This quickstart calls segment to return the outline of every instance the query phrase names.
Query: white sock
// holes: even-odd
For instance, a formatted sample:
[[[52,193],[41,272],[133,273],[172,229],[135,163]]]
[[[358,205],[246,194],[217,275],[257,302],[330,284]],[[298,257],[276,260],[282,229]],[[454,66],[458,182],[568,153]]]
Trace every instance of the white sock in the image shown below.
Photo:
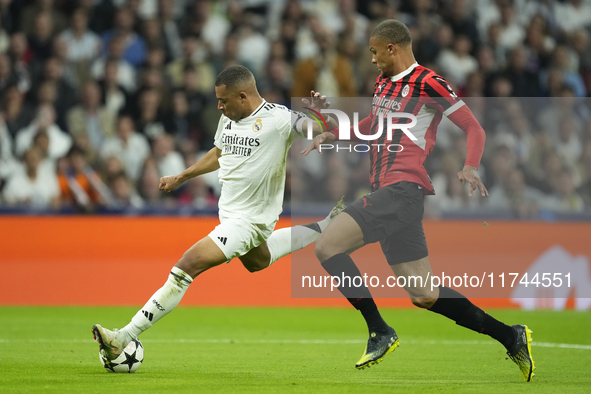
[[[267,241],[267,245],[271,256],[269,266],[279,259],[295,251],[299,250],[316,241],[322,231],[327,227],[331,220],[330,213],[327,217],[321,221],[309,224],[280,229],[273,232]]]
[[[332,219],[331,220],[330,215],[324,219],[318,222],[316,222],[320,228],[321,232],[325,230],[325,229],[328,225]]]
[[[305,226],[296,226],[288,228],[285,228],[274,231],[268,239],[267,244],[271,257],[269,265],[270,265],[279,259],[316,241],[321,232],[316,230],[321,230],[325,228],[328,223],[324,224],[325,218],[322,222],[313,223],[319,226],[315,229]]]
[[[173,267],[164,286],[157,291],[144,306],[132,319],[130,323],[119,331],[125,336],[126,341],[131,341],[143,332],[149,328],[157,321],[174,309],[178,305],[192,281],[191,276],[179,268]]]

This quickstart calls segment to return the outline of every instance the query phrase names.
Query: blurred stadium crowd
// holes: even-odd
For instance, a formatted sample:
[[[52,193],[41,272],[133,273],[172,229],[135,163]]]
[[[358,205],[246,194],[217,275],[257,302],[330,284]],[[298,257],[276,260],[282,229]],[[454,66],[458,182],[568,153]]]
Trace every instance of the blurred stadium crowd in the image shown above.
[[[213,88],[216,75],[229,64],[244,64],[254,72],[261,94],[266,100],[290,106],[292,97],[306,97],[313,88],[328,96],[372,97],[377,73],[366,44],[371,31],[382,19],[395,18],[405,22],[411,30],[416,61],[442,75],[474,111],[487,132],[487,144],[480,173],[491,195],[488,199],[469,198],[455,176],[465,157],[465,135],[449,122],[442,122],[435,151],[425,164],[439,195],[427,198],[427,216],[438,217],[442,212],[494,210],[522,218],[536,218],[541,211],[578,212],[591,209],[591,106],[588,97],[591,90],[591,0],[246,0],[242,1],[166,0],[0,0],[0,206],[4,211],[38,209],[89,212],[129,209],[215,209],[220,188],[215,174],[194,179],[170,195],[158,191],[158,177],[179,173],[211,148],[219,114]],[[351,200],[368,191],[367,160],[363,155],[325,155],[326,164],[319,165],[319,155],[302,158],[293,155],[285,202],[334,201],[344,194]]]

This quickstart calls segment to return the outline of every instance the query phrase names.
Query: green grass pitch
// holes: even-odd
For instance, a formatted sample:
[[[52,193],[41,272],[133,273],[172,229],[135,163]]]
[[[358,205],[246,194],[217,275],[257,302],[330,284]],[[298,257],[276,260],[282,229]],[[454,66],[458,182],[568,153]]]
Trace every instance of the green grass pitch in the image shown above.
[[[359,372],[353,366],[363,352],[367,335],[364,322],[359,313],[352,309],[210,308],[179,308],[158,323],[141,337],[146,353],[144,363],[135,374],[109,374],[101,367],[98,357],[98,346],[92,341],[91,326],[98,322],[107,327],[122,327],[138,308],[0,307],[0,393],[150,393],[361,393],[368,392],[427,393],[591,393],[591,315],[587,312],[516,311],[494,310],[490,314],[510,324],[526,323],[533,331],[534,344],[532,348],[537,367],[535,379],[530,383],[523,382],[517,367],[506,356],[502,347],[490,338],[468,331],[435,314],[419,310],[383,310],[384,317],[399,333],[401,345],[380,364]]]

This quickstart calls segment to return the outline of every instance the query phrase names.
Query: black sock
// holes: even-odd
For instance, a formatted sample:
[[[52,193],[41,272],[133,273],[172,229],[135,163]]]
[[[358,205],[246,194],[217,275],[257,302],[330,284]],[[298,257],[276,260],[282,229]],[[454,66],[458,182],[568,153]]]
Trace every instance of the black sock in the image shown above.
[[[370,332],[387,332],[389,328],[387,324],[382,318],[368,288],[364,285],[357,287],[353,285],[353,278],[357,277],[361,278],[360,272],[353,261],[347,254],[342,253],[334,256],[322,263],[323,268],[332,276],[338,278],[341,282],[338,289],[356,309],[360,311],[366,321],[368,328]]]
[[[370,333],[375,332],[386,333],[389,328],[388,324],[384,321],[380,314],[376,304],[372,298],[364,298],[360,299],[348,299],[354,307],[360,311],[366,322]]]
[[[495,339],[505,346],[508,350],[512,348],[515,342],[515,336],[513,328],[495,319],[473,304],[459,292],[446,287],[440,287],[440,294],[438,299],[429,310],[442,315],[454,320],[459,325],[480,333],[488,335]]]
[[[312,229],[314,231],[319,232],[317,233],[322,233],[322,231],[319,224],[316,222],[308,224],[302,226],[305,227]]]

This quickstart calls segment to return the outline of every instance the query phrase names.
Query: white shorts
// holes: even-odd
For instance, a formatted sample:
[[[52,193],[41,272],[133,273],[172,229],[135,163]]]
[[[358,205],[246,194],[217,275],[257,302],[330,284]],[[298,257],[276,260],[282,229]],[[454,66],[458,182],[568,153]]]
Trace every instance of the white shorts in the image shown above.
[[[269,225],[265,224],[254,224],[242,218],[224,218],[220,217],[220,224],[215,227],[209,234],[209,236],[223,252],[226,257],[228,262],[234,258],[244,255],[252,249],[259,246],[269,238],[275,228],[276,221]]]

